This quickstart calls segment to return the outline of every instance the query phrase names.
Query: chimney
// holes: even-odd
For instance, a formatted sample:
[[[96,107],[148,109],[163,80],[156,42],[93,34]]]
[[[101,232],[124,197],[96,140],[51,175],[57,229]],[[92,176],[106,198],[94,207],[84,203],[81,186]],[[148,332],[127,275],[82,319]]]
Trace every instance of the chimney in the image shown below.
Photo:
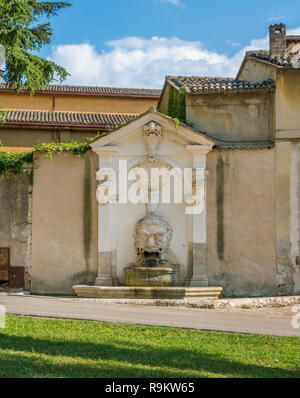
[[[281,23],[282,24],[278,24],[272,25],[269,28],[270,50],[270,54],[272,57],[277,56],[281,56],[285,54],[286,50],[286,25]]]

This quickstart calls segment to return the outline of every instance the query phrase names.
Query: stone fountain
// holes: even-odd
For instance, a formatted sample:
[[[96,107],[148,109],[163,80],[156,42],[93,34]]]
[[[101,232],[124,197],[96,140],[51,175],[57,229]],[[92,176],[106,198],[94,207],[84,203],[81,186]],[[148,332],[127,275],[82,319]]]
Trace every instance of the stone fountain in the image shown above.
[[[193,190],[198,184],[203,188],[201,192],[205,192],[206,156],[213,144],[204,137],[181,126],[176,127],[173,120],[158,113],[152,109],[138,120],[117,130],[106,137],[101,138],[98,143],[92,144],[92,148],[99,156],[98,188],[97,193],[98,205],[98,276],[95,281],[95,285],[77,285],[72,287],[79,297],[114,299],[179,299],[192,298],[217,299],[222,292],[222,288],[208,286],[208,279],[206,275],[206,216],[205,197],[201,195],[203,211],[186,214],[184,204],[170,203],[167,211],[157,200],[163,188],[163,179],[154,185],[150,184],[153,169],[162,169],[170,171],[176,169],[183,173],[185,167],[200,170],[202,178],[193,179]],[[112,200],[108,202],[102,199],[105,187],[109,192],[110,182],[100,171],[108,169],[119,176],[119,187],[121,181],[120,177],[122,169],[118,166],[120,161],[128,161],[128,169],[134,173],[142,168],[149,178],[140,181],[146,192],[148,187],[148,200],[144,209],[139,203],[135,206],[120,199],[120,191],[111,191],[109,195]]]
[[[138,222],[136,226],[135,243],[135,247],[137,255],[137,263],[124,269],[125,275],[125,285],[130,286],[174,286],[178,285],[178,266],[170,265],[168,261],[168,252],[173,233],[172,227],[165,218],[154,213],[150,213]]]

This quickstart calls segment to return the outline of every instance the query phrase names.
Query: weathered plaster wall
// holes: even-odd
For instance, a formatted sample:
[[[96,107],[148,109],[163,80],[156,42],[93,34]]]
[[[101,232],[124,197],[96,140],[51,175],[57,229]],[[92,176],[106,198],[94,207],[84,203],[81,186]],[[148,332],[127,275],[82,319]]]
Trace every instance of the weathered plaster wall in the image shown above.
[[[169,84],[166,84],[165,89],[164,89],[161,97],[159,101],[159,108],[162,113],[168,115],[168,109],[169,95],[169,91],[170,87]]]
[[[35,94],[33,97],[29,94],[21,93],[16,95],[14,91],[0,91],[0,101],[2,109],[17,109],[24,110],[22,109],[34,110],[53,111],[53,96],[49,95],[43,95]]]
[[[277,294],[275,235],[275,150],[216,150],[208,154],[208,168],[209,172],[207,190],[207,264],[209,281],[209,285],[219,285],[224,287],[224,294],[228,296],[260,296]]]
[[[226,141],[243,141],[266,140],[272,138],[272,95],[262,93],[248,94],[212,95],[193,95],[187,97],[187,120],[193,123],[194,127],[210,135],[215,138]]]
[[[3,109],[24,109],[33,110],[56,111],[63,111],[109,113],[129,113],[138,114],[144,112],[151,106],[156,107],[158,101],[157,98],[151,98],[135,97],[137,98],[128,97],[88,95],[74,95],[54,94],[50,93],[44,94],[37,93],[33,96],[23,93],[17,95],[11,91],[8,92],[0,91],[0,102]]]
[[[300,126],[300,118],[299,114],[300,104],[299,92],[300,82],[300,77],[299,70],[277,70],[276,115],[276,196],[277,262],[279,294],[300,294],[300,216],[299,212],[300,206]]]
[[[8,179],[0,176],[0,247],[6,247],[10,248],[10,265],[17,267],[25,267],[25,276],[26,288],[30,288],[30,253],[31,231],[31,216],[30,212],[31,208],[31,187],[29,178],[27,174],[23,174],[15,176],[13,175]]]
[[[300,138],[300,118],[299,114],[300,104],[299,88],[300,86],[300,75],[299,70],[278,70],[277,73],[276,107],[276,138],[283,139],[287,139]]]
[[[276,68],[272,65],[268,64],[268,63],[249,58],[245,62],[243,67],[238,75],[238,79],[245,80],[253,82],[261,82],[270,79],[276,80]]]
[[[66,128],[58,129],[26,128],[19,127],[21,128],[0,128],[0,140],[4,146],[13,147],[32,147],[36,145],[40,142],[44,143],[57,142],[68,142],[72,139],[79,142],[84,142],[85,138],[96,136],[98,129],[88,130],[81,130],[64,129]]]
[[[276,174],[276,208],[277,246],[277,265],[279,293],[284,295],[287,294],[300,294],[300,141],[283,141],[276,144],[276,163],[277,167]]]
[[[58,111],[92,112],[102,113],[114,113],[137,114],[144,112],[152,106],[156,108],[158,100],[155,98],[141,98],[143,97],[135,98],[127,97],[83,96],[57,95],[55,102],[55,110]]]
[[[95,173],[98,166],[98,157],[90,151],[83,158],[69,154],[54,155],[53,160],[43,155],[37,155],[33,191],[33,211],[32,218],[33,222],[32,235],[32,289],[33,293],[62,294],[73,294],[72,288],[73,284],[92,283],[97,275],[97,217],[96,184]]]

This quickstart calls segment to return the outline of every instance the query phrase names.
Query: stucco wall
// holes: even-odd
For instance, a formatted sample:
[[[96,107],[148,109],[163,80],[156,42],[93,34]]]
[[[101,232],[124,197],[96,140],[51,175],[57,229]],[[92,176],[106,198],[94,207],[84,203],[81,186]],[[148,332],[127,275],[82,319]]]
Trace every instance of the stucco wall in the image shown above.
[[[300,196],[300,120],[299,112],[300,106],[299,90],[300,84],[300,77],[299,70],[277,70],[276,113],[276,217],[277,239],[277,266],[279,290],[280,294],[300,294],[300,204],[299,200]]]
[[[138,98],[122,97],[88,96],[81,96],[57,95],[55,101],[55,110],[58,111],[92,112],[102,113],[118,113],[139,114],[146,111],[150,106],[156,107],[158,100],[155,98]]]
[[[159,101],[159,108],[162,113],[168,115],[168,109],[169,95],[170,85],[168,84],[166,84],[162,93],[162,95]]]
[[[54,155],[53,160],[40,154],[36,157],[36,167],[34,173],[33,198],[32,259],[32,289],[33,293],[62,294],[73,294],[72,288],[73,284],[91,283],[97,275],[97,217],[96,184],[95,174],[98,164],[98,157],[90,151],[83,157],[66,154]]]
[[[300,118],[299,114],[300,102],[299,90],[300,84],[300,75],[299,70],[278,70],[277,73],[276,107],[276,137],[281,139],[290,138],[300,138]]]
[[[262,93],[259,94],[241,94],[219,95],[195,95],[187,97],[187,120],[193,123],[194,127],[210,135],[215,138],[226,141],[243,141],[266,140],[272,138],[271,124],[272,122],[272,94],[267,95]]]
[[[207,190],[207,262],[209,285],[219,285],[224,287],[224,294],[228,296],[254,296],[277,295],[275,238],[275,150],[215,150],[208,155],[208,166],[209,172]]]
[[[82,130],[75,130],[62,128],[60,129],[56,129],[28,128],[11,128],[0,128],[0,139],[3,145],[10,147],[32,147],[36,145],[40,142],[42,143],[59,142],[68,142],[72,139],[79,142],[83,142],[87,138],[95,136],[100,129]]]
[[[24,109],[33,110],[56,111],[63,111],[109,113],[129,113],[138,114],[144,112],[151,106],[156,107],[158,100],[157,98],[151,98],[135,97],[137,98],[128,97],[89,95],[78,95],[50,94],[52,93],[45,94],[35,93],[34,97],[29,95],[30,94],[21,93],[17,95],[13,92],[6,92],[0,91],[0,102],[3,109]]]
[[[9,179],[0,176],[0,247],[6,247],[10,248],[10,265],[17,267],[25,267],[25,277],[26,287],[30,289],[30,246],[31,224],[30,217],[31,187],[29,178],[27,174],[21,174],[16,176],[12,175]]]
[[[207,208],[207,271],[210,285],[224,286],[224,294],[228,296],[252,296],[277,295],[277,287],[275,217],[275,150],[215,150],[208,155]],[[95,175],[98,165],[98,157],[90,151],[83,159],[66,154],[56,155],[53,160],[38,154],[37,165],[35,170],[33,194],[33,216],[32,289],[33,293],[62,294],[72,294],[72,285],[92,283],[97,275],[97,221],[96,182]],[[125,205],[117,211],[117,241],[123,254],[117,261],[117,275],[121,283],[123,276],[123,267],[135,257],[133,250],[133,237],[135,221],[144,215],[145,210],[143,205],[129,205]],[[170,258],[179,249],[184,252],[188,236],[187,228],[172,204],[159,207],[159,211],[169,219],[175,229],[174,244],[170,249]],[[183,279],[186,275],[186,261],[181,257]],[[133,152],[140,144],[137,139],[134,146],[130,147]],[[128,231],[123,230],[123,226],[130,227]],[[170,151],[170,145],[165,148]]]
[[[245,62],[238,76],[238,79],[245,80],[253,82],[261,82],[270,79],[276,80],[276,68],[272,65],[268,64],[268,63],[249,58]]]
[[[277,248],[277,265],[279,292],[281,294],[300,294],[300,141],[283,141],[276,144],[276,224],[277,234],[276,238]]]
[[[49,95],[41,95],[37,94],[33,96],[29,94],[22,93],[16,94],[12,91],[0,91],[0,101],[2,109],[17,109],[24,110],[22,109],[34,110],[53,111],[53,96]]]

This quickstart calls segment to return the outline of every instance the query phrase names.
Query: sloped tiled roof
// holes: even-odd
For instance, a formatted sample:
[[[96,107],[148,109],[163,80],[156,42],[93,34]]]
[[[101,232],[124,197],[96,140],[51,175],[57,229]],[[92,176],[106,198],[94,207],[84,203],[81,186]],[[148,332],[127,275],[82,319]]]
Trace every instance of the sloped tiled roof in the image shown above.
[[[174,88],[179,89],[183,86],[189,94],[209,94],[220,93],[243,92],[249,92],[260,90],[274,90],[276,86],[275,82],[270,79],[266,81],[259,83],[255,83],[243,80],[237,80],[232,78],[212,77],[190,76],[167,76],[166,81],[170,83]]]
[[[145,97],[150,97],[157,98],[161,95],[161,90],[157,89],[130,88],[101,87],[95,86],[83,86],[61,85],[49,85],[42,89],[36,91],[39,93],[50,93],[63,94],[86,95],[113,96],[122,96]],[[15,89],[12,86],[6,83],[0,83],[0,91],[11,91]]]
[[[266,61],[277,66],[289,68],[300,68],[300,64],[299,60],[300,58],[300,51],[292,52],[287,52],[283,55],[271,56],[270,52],[267,50],[258,50],[256,51],[247,51],[246,54],[246,58],[250,57]]]
[[[114,127],[128,122],[132,120],[136,119],[137,115],[119,114],[88,113],[70,112],[57,112],[39,111],[17,110],[5,110],[6,118],[4,123],[1,123],[2,126],[9,125],[30,125],[72,127],[89,127],[93,128],[102,127]]]
[[[274,148],[274,142],[272,141],[238,141],[232,142],[222,141],[218,140],[218,147],[216,148],[225,149],[269,149]]]

